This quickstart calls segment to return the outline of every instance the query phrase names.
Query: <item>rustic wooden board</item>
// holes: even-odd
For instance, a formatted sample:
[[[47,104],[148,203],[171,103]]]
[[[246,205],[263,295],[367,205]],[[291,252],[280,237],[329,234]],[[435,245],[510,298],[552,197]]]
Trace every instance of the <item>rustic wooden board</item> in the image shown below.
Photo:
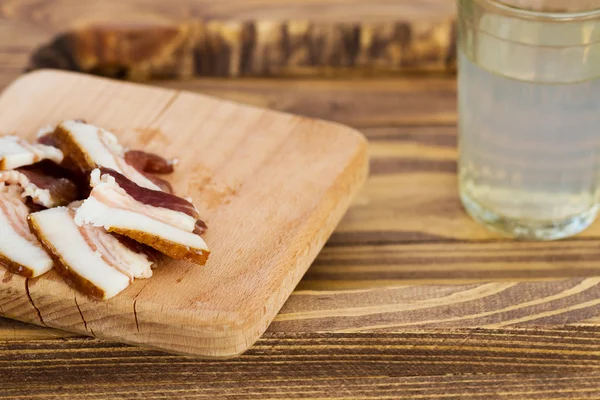
[[[47,44],[36,49],[32,54],[28,69],[57,68],[140,81],[152,79],[188,79],[195,76],[224,76],[228,77],[251,76],[338,76],[342,74],[378,75],[416,71],[453,71],[455,64],[455,49],[456,35],[454,19],[449,17],[442,20],[421,20],[407,21],[401,18],[377,22],[317,22],[309,20],[259,21],[197,20],[180,23],[120,24],[106,22],[72,30],[60,34]]]
[[[118,296],[106,302],[94,301],[70,289],[53,271],[37,279],[25,279],[0,270],[0,313],[8,317],[75,332],[182,353],[213,357],[229,357],[245,351],[264,332],[336,226],[367,174],[366,142],[360,133],[341,125],[298,117],[183,92],[122,83],[65,72],[43,71],[21,77],[0,96],[0,109],[11,110],[0,116],[0,130],[32,138],[39,127],[65,119],[79,117],[116,132],[125,145],[179,158],[180,163],[171,180],[177,194],[191,196],[210,228],[205,238],[213,252],[206,267],[199,267],[188,263],[164,260],[151,279],[137,281]]]
[[[206,73],[206,69],[192,70],[189,55],[206,52],[210,60],[210,75],[219,75],[243,72],[247,75],[329,76],[338,78],[348,73],[368,76],[418,70],[453,70],[453,21],[455,17],[455,2],[451,0],[319,0],[282,0],[259,1],[233,0],[225,3],[208,0],[179,0],[176,6],[165,5],[162,0],[96,0],[83,2],[75,0],[0,0],[0,83],[14,79],[29,67],[49,67],[79,69],[72,58],[60,48],[70,48],[74,34],[84,41],[89,31],[115,32],[115,26],[129,26],[143,32],[144,42],[151,40],[152,57],[145,63],[131,60],[130,40],[114,40],[114,36],[103,36],[109,42],[97,43],[102,51],[85,51],[88,57],[111,57],[128,68],[117,68],[118,75],[140,80],[150,76],[186,77],[190,74]],[[305,56],[314,47],[321,55],[333,52],[325,49],[356,42],[347,26],[356,29],[364,41],[352,68],[331,67],[327,61],[311,65]],[[281,30],[299,36],[302,40],[282,44],[280,35],[239,36],[241,26],[265,33]],[[211,23],[204,40],[196,36],[189,38],[196,44],[211,42],[210,47],[190,46],[189,40],[181,40],[188,35],[187,25]],[[254,62],[245,64],[243,69],[237,68],[239,58],[231,55],[240,54],[241,43],[246,43]],[[300,35],[306,27],[312,27],[307,37]],[[157,33],[166,31],[171,33],[161,38]],[[329,45],[320,46],[320,39]]]
[[[12,63],[35,68],[68,68],[142,80],[152,77],[186,78],[193,76],[338,76],[342,74],[365,75],[399,73],[418,70],[453,71],[455,30],[454,23],[456,6],[454,0],[325,0],[257,1],[235,0],[223,3],[206,0],[181,0],[173,7],[160,0],[97,0],[81,2],[74,0],[0,0],[0,15],[4,37],[9,38]]]

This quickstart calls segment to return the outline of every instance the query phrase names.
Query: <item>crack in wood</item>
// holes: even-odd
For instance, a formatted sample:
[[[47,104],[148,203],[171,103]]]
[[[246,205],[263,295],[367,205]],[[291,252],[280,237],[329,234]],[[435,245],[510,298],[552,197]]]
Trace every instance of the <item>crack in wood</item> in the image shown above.
[[[140,333],[139,323],[138,319],[136,306],[137,304],[137,296],[133,303],[133,310],[136,326],[137,332]]]
[[[175,102],[180,95],[181,93],[180,91],[176,91],[169,99],[164,105],[155,115],[148,125],[150,127],[151,127],[160,120],[160,119],[171,107]],[[152,138],[152,136],[149,136],[144,139],[149,142]],[[158,129],[153,133],[159,133]]]
[[[26,294],[31,305],[32,305],[36,312],[40,322],[43,326],[48,326],[44,321],[42,317],[41,313],[37,306],[35,304],[31,296],[29,286],[29,278],[25,278],[25,288]]]
[[[138,333],[140,333],[139,320],[138,321],[137,308],[137,302],[138,298],[141,294],[148,284],[148,282],[145,282],[145,284],[136,295],[133,300],[133,311],[136,327]]]
[[[88,326],[81,309],[78,303],[77,299],[77,295],[78,294],[74,293],[74,301],[77,308],[81,317],[82,321],[84,325],[85,330],[95,336],[91,330],[92,329],[88,329]]]

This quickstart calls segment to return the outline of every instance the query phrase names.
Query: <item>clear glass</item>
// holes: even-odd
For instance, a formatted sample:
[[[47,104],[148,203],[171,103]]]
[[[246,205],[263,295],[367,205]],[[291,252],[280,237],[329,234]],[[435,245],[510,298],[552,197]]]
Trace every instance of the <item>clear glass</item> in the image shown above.
[[[524,239],[549,240],[562,238],[578,233],[590,225],[597,215],[600,187],[600,1],[528,0],[499,1],[485,0],[459,0],[458,26],[459,190],[464,207],[471,216],[493,230],[508,236]]]

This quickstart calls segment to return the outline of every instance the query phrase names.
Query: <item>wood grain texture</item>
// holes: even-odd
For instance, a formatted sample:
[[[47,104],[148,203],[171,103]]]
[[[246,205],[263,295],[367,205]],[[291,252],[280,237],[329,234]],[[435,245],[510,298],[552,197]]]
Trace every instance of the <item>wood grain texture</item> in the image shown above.
[[[298,289],[290,297],[269,328],[268,333],[295,334],[316,332],[331,333],[403,333],[415,330],[432,330],[448,332],[458,329],[533,328],[544,329],[568,326],[577,327],[586,327],[597,330],[597,317],[600,313],[600,278],[594,277],[561,280],[476,282],[456,284],[398,284],[399,280],[385,279],[380,276],[376,279],[356,281],[364,284],[369,283],[371,287],[324,289],[330,284],[325,280],[319,280],[313,289]],[[19,336],[15,332],[24,328],[26,337],[30,334],[25,327],[6,322],[0,331],[2,340],[18,340]],[[41,332],[35,338],[56,338],[57,332]]]
[[[407,22],[414,27],[415,52],[419,54],[438,54],[434,59],[422,61],[428,65],[443,65],[439,43],[447,43],[447,34],[433,33],[439,30],[446,32],[447,21],[454,19],[455,3],[451,0],[375,0],[324,0],[292,0],[257,1],[235,0],[224,2],[215,2],[208,0],[179,0],[175,6],[156,0],[89,0],[84,2],[73,0],[0,0],[0,85],[3,87],[23,73],[30,63],[31,56],[39,49],[64,33],[92,26],[103,26],[110,22],[120,25],[155,26],[177,27],[182,22],[193,20],[214,20],[231,22],[234,26],[242,22],[262,21],[279,23],[292,20],[309,21],[318,25],[353,24],[361,22],[365,27]],[[68,58],[60,56],[50,58],[63,60]],[[68,63],[59,67],[70,68]],[[304,69],[298,73],[311,73]],[[324,73],[331,74],[325,68]]]
[[[1,0],[0,5],[0,19],[11,63],[26,68],[61,68],[140,80],[156,77],[184,78],[196,75],[209,76],[285,75],[290,76],[336,76],[349,73],[366,75],[418,70],[452,70],[455,62],[454,47],[455,35],[454,22],[455,6],[452,0],[386,0],[316,1],[312,0],[274,1],[232,1],[217,3],[206,0],[183,0],[168,6],[158,0],[96,0],[81,2],[74,0]]]
[[[427,141],[437,146],[433,141],[443,140],[441,134],[455,141],[456,109],[456,82],[454,77],[442,76],[420,76],[416,77],[326,80],[316,79],[297,80],[277,79],[196,79],[188,81],[154,81],[153,85],[180,90],[188,90],[243,103],[318,118],[335,121],[358,128],[381,128],[371,134],[381,139],[388,136],[391,141],[395,141],[395,135],[401,135],[398,139],[408,138],[412,141]],[[438,138],[431,137],[434,133],[431,129],[440,129],[445,127],[445,131],[438,130]],[[454,147],[446,141],[439,146]]]
[[[596,303],[598,223],[575,239],[548,244],[515,243],[492,236],[465,216],[455,198],[456,91],[454,79],[430,76],[388,79],[284,80],[254,79],[234,80],[200,79],[154,83],[168,88],[187,89],[234,101],[338,121],[360,128],[369,139],[373,175],[324,249],[283,308],[277,320],[251,350],[231,361],[202,361],[91,339],[0,318],[0,396],[7,398],[196,398],[262,398],[519,399],[600,399],[597,348],[600,319]],[[403,15],[435,21],[453,13],[454,2],[296,0],[276,1],[193,1],[180,8],[147,1],[10,1],[2,1],[0,31],[0,86],[4,86],[24,70],[32,51],[73,25],[88,26],[114,17],[115,11],[133,20],[172,25],[201,10],[203,17],[221,20],[251,20],[260,17],[283,21],[299,10],[311,10],[315,22],[329,22],[330,9],[354,23],[357,17],[378,24],[402,8]],[[398,304],[409,303],[407,296],[420,296],[410,310],[397,310]],[[450,307],[437,303],[441,286]],[[12,305],[17,309],[29,307],[26,302]],[[402,207],[408,195],[410,208]],[[495,326],[512,320],[514,325]],[[452,289],[461,294],[449,298]],[[480,298],[468,297],[479,290]],[[434,319],[440,328],[427,324]],[[359,330],[345,333],[355,325]]]
[[[215,2],[211,0],[182,0],[172,4],[167,4],[158,0],[89,0],[83,3],[76,0],[1,0],[3,14],[19,21],[35,21],[50,29],[58,31],[66,27],[93,22],[113,20],[151,22],[176,22],[190,18],[203,18],[209,20],[263,20],[282,21],[295,17],[302,19],[332,22],[387,21],[402,17],[409,19],[441,19],[455,12],[455,3],[451,0],[267,0],[229,0],[225,2]]]
[[[579,324],[598,315],[600,311],[600,277],[584,278],[542,282],[536,281],[529,282],[499,281],[495,282],[447,285],[410,285],[382,288],[376,290],[360,289],[332,292],[326,290],[316,291],[297,291],[275,319],[270,329],[281,332],[401,332],[414,329],[494,328],[499,327],[555,327]]]
[[[152,85],[171,89],[191,91],[241,103],[317,118],[327,119],[356,127],[363,131],[368,128],[370,139],[404,140],[441,141],[440,145],[450,146],[449,140],[455,143],[456,105],[456,83],[454,77],[440,76],[415,76],[398,78],[348,79],[325,80],[317,79],[294,80],[280,79],[195,79],[188,81],[153,81]],[[0,88],[4,88],[21,75],[22,70],[4,65],[0,56]]]
[[[59,35],[46,45],[36,49],[32,54],[28,69],[56,68],[140,81],[163,78],[186,79],[196,76],[218,76],[229,77],[252,76],[337,76],[341,74],[386,74],[413,71],[452,71],[455,65],[455,27],[453,19],[447,18],[441,21],[432,21],[350,22],[315,22],[308,20],[268,21],[195,21],[169,25],[161,24],[136,25],[110,22],[73,30]]]
[[[497,329],[493,330],[460,330],[453,332],[414,331],[403,334],[267,334],[246,354],[233,360],[205,361],[95,340],[54,340],[0,343],[0,398],[13,399],[24,395],[30,398],[96,398],[100,399],[167,398],[186,398],[283,399],[298,398],[321,399],[347,399],[386,398],[392,399],[489,398],[573,399],[596,398],[600,395],[598,347],[598,333],[580,329]],[[26,373],[26,388],[19,382]]]
[[[140,343],[170,351],[214,357],[231,356],[245,351],[264,331],[318,253],[346,210],[351,198],[365,179],[367,171],[366,143],[362,135],[344,126],[282,114],[182,92],[118,83],[82,75],[56,72],[39,72],[22,77],[7,89],[0,99],[0,108],[13,110],[0,119],[0,130],[32,138],[39,127],[68,118],[80,118],[113,130],[127,146],[178,158],[180,162],[171,183],[182,197],[192,196],[201,216],[211,226],[205,237],[212,251],[208,264],[201,268],[188,263],[164,260],[150,280],[139,280],[118,296],[106,302],[94,301],[73,291],[52,271],[40,278],[25,279],[0,270],[2,300],[0,313],[17,319],[76,332],[133,343]]]

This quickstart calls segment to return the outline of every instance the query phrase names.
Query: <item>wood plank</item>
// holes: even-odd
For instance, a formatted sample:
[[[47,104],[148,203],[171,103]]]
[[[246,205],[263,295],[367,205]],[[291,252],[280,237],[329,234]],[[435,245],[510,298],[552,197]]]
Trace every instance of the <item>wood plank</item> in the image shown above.
[[[111,21],[68,31],[53,38],[48,44],[33,51],[28,69],[57,68],[140,81],[163,78],[186,79],[196,76],[221,76],[225,77],[258,76],[320,76],[397,74],[412,71],[454,71],[456,59],[455,54],[456,31],[454,21],[450,16],[440,21],[406,20],[382,22],[315,22],[311,20],[298,20],[296,15],[292,20],[278,22],[270,20],[245,21],[213,20],[206,22],[202,20],[172,24],[116,24]]]
[[[217,5],[206,0],[187,0],[178,2],[178,7],[166,7],[159,1],[88,1],[82,3],[71,0],[50,0],[42,4],[29,0],[11,1],[0,1],[0,16],[23,32],[20,41],[27,40],[32,68],[51,67],[93,72],[139,79],[162,76],[181,78],[193,76],[292,75],[336,75],[343,71],[360,71],[367,74],[415,70],[445,70],[454,66],[454,4],[451,0],[403,1],[378,0],[370,3],[365,0],[316,2],[311,0],[256,2],[233,1]],[[31,37],[30,28],[33,32],[46,31],[48,45],[42,47]]]
[[[186,0],[178,2],[178,7],[167,7],[159,0],[122,2],[115,0],[77,2],[73,0],[51,0],[41,3],[30,0],[2,0],[0,4],[0,14],[6,34],[1,36],[0,47],[18,51],[18,57],[7,57],[8,62],[23,68],[61,68],[140,80],[156,77],[187,78],[194,76],[337,76],[341,73],[369,75],[419,70],[453,70],[455,65],[454,43],[455,39],[454,17],[455,7],[451,0],[403,1],[378,0],[374,2],[355,0],[349,2],[304,0],[259,2],[232,1],[222,5],[205,0]]]
[[[81,32],[83,43],[90,43],[85,37],[86,28],[95,27],[108,34],[107,42],[121,44],[114,56],[127,64],[132,61],[123,55],[132,53],[129,47],[151,43],[156,49],[150,63],[136,63],[131,78],[141,79],[148,76],[148,67],[157,75],[173,75],[176,70],[185,77],[190,59],[176,50],[182,45],[203,58],[210,57],[211,74],[237,75],[240,69],[235,67],[240,54],[240,40],[244,40],[253,55],[252,62],[243,65],[250,73],[261,74],[337,75],[348,68],[338,68],[343,57],[333,50],[348,47],[348,43],[356,43],[356,27],[360,45],[353,64],[366,73],[418,69],[444,69],[453,66],[453,34],[454,2],[450,0],[378,0],[324,1],[304,0],[246,1],[236,0],[221,4],[206,0],[186,0],[178,2],[178,7],[169,7],[159,0],[135,0],[124,2],[116,0],[97,0],[82,2],[74,0],[49,0],[42,3],[31,0],[0,0],[0,65],[23,71],[34,53],[38,54],[38,66],[51,64],[59,68],[70,68],[69,57],[60,52],[42,50],[49,42],[60,42],[66,32]],[[289,36],[299,35],[299,41],[276,42],[270,33],[283,24]],[[193,27],[208,21],[210,26],[203,30],[208,33],[209,42],[199,39],[199,29]],[[184,32],[191,32],[196,46],[190,46],[189,41],[177,39]],[[254,34],[240,36],[243,24],[251,24]],[[156,34],[166,30],[172,33],[158,41]],[[309,30],[310,42],[302,35],[307,26],[315,26]],[[125,31],[125,41],[113,39]],[[307,50],[320,56],[306,58]],[[135,54],[149,54],[146,47]],[[199,44],[211,42],[207,48]],[[174,65],[172,59],[181,60]]]
[[[367,245],[352,243],[331,243],[324,248],[303,279],[300,285],[301,289],[314,289],[340,285],[351,286],[353,282],[357,285],[373,287],[379,282],[383,285],[422,284],[453,284],[496,281],[519,281],[600,276],[600,241],[595,239],[552,243],[534,243],[502,241],[430,242],[408,242],[392,244],[375,243]],[[378,238],[390,240],[394,237],[390,233],[386,239],[385,233],[381,233]],[[363,240],[372,239],[374,235],[365,232]]]
[[[377,127],[381,128],[378,132],[370,131],[369,138],[384,137],[398,127],[405,127],[398,134],[404,136],[432,135],[435,129],[445,129],[445,133],[437,133],[454,135],[452,125],[456,123],[456,85],[454,77],[415,77],[356,80],[349,79],[329,80],[310,79],[302,80],[268,79],[244,79],[238,80],[216,79],[195,79],[187,82],[173,81],[155,81],[153,85],[171,89],[191,91],[242,103],[317,118],[335,121],[363,129]],[[21,74],[21,70],[5,66],[0,57],[0,88],[4,88]]]
[[[491,331],[459,330],[453,332],[415,331],[402,334],[316,334],[290,335],[268,334],[243,356],[232,360],[205,361],[95,340],[61,340],[8,342],[0,343],[0,398],[12,399],[22,395],[31,398],[71,398],[90,397],[102,399],[125,398],[200,398],[225,396],[242,399],[309,398],[422,398],[426,399],[451,398],[518,398],[561,399],[596,398],[600,393],[599,333],[581,329],[499,329]],[[28,377],[26,387],[22,382],[24,374]]]
[[[4,318],[0,317],[0,341],[20,341],[31,340],[54,339],[81,336],[76,334],[51,328],[47,328],[14,320]]]
[[[155,81],[153,85],[180,90],[187,90],[256,106],[339,122],[358,128],[385,128],[401,126],[407,127],[401,133],[416,138],[424,131],[434,126],[453,126],[456,122],[456,80],[449,76],[417,76],[413,77],[355,80],[348,79],[332,80],[309,79],[303,80],[263,79],[241,79],[237,80],[217,79],[196,79],[184,82],[176,81]],[[423,128],[415,129],[415,125]]]
[[[368,289],[358,289],[354,291],[296,291],[280,312],[269,330],[280,332],[399,332],[415,329],[432,329],[449,330],[459,328],[491,328],[508,326],[543,327],[557,327],[567,325],[577,325],[600,314],[600,277],[591,277],[555,281],[497,282],[448,285],[417,285],[394,286],[372,290]]]
[[[118,15],[122,21],[163,22],[175,22],[194,17],[198,18],[226,20],[266,20],[281,21],[295,17],[303,19],[326,21],[388,21],[396,18],[417,19],[441,19],[455,12],[455,3],[451,0],[267,0],[232,0],[222,3],[216,3],[210,0],[180,0],[176,7],[157,0],[130,0],[126,2],[115,0],[90,0],[83,3],[76,0],[49,0],[42,2],[34,0],[2,0],[0,3],[3,16],[19,21],[34,21],[43,26],[58,31],[70,26],[99,21],[109,21]]]
[[[455,329],[494,329],[500,327],[537,327],[586,326],[594,332],[600,331],[596,319],[600,312],[600,277],[578,278],[579,279],[516,282],[512,281],[485,282],[448,285],[421,284],[337,290],[298,290],[293,293],[269,328],[268,332],[288,334],[295,333],[328,332],[336,333],[385,332],[395,333],[411,331],[415,329],[432,329],[449,331]],[[3,340],[15,339],[13,328],[17,331],[20,327],[10,324],[3,331]],[[41,339],[52,336],[39,333]]]
[[[210,227],[205,237],[212,253],[206,266],[199,267],[183,261],[163,260],[154,271],[153,279],[136,281],[123,292],[107,301],[95,301],[75,292],[53,271],[35,279],[25,279],[0,270],[0,314],[21,320],[129,343],[138,343],[175,352],[215,357],[233,356],[244,351],[263,333],[326,241],[346,210],[352,197],[366,178],[368,164],[364,137],[348,127],[236,104],[194,94],[128,84],[64,72],[38,72],[21,78],[5,91],[0,99],[0,108],[13,110],[0,118],[0,130],[31,138],[39,128],[69,118],[80,118],[115,131],[126,146],[179,158],[177,172],[169,176],[176,192],[185,197],[192,197],[200,214]]]
[[[29,62],[30,57],[33,51],[44,44],[52,34],[52,33],[35,23],[14,20],[3,15],[0,19],[0,89],[3,89],[19,76],[22,75]]]

